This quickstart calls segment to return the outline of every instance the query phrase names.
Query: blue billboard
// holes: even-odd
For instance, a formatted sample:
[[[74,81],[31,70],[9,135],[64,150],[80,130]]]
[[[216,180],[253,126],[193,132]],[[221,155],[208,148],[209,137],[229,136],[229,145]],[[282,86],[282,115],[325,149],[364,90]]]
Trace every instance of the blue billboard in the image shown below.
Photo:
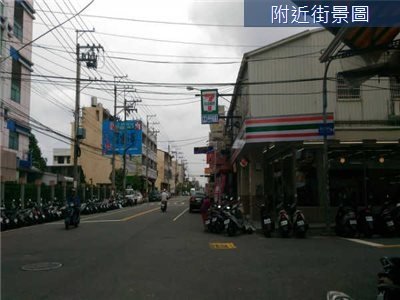
[[[129,155],[138,155],[142,154],[142,125],[141,121],[134,120],[132,121],[115,121],[104,121],[102,131],[102,153],[108,155],[113,154],[113,150],[114,134],[115,132],[115,153],[123,155],[125,148],[125,153]]]

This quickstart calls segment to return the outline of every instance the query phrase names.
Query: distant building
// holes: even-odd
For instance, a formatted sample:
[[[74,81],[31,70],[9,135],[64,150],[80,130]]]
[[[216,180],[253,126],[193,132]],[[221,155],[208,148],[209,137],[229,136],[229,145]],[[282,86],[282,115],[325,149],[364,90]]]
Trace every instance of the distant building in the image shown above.
[[[71,152],[69,148],[57,148],[53,149],[53,166],[67,166],[72,165],[71,156]]]
[[[155,186],[158,190],[166,189],[169,191],[171,187],[172,175],[172,157],[169,153],[159,149],[157,149],[157,168],[158,174]]]

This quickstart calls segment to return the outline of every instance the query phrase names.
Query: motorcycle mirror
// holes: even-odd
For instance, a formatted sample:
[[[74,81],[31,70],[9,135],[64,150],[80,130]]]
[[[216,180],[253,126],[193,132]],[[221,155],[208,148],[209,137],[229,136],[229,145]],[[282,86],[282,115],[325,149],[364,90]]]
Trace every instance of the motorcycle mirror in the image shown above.
[[[241,197],[240,199],[240,195],[238,198],[238,201],[240,201]]]

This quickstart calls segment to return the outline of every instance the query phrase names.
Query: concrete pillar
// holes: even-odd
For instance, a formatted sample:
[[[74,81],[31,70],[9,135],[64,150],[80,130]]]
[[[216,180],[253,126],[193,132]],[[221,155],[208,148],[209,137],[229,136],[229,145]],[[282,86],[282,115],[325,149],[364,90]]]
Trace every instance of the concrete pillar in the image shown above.
[[[67,201],[67,184],[64,180],[62,183],[63,193],[63,197],[62,199],[64,203]]]
[[[250,212],[250,202],[249,187],[250,183],[249,174],[249,169],[250,167],[248,163],[246,167],[244,167],[239,164],[238,165],[238,171],[240,174],[240,190],[238,195],[240,196],[243,204],[243,209],[245,214],[249,214]]]
[[[291,169],[291,175],[292,181],[291,179],[292,193],[292,198],[293,202],[297,203],[297,183],[296,178],[297,164],[296,153],[297,155],[297,150],[296,148],[292,148],[292,152]]]
[[[316,158],[317,174],[318,194],[318,206],[322,205],[321,204],[320,200],[325,190],[323,186],[323,180],[320,179],[324,177],[322,176],[326,176],[323,172],[322,166],[323,164],[322,149],[317,149],[316,151],[315,149]]]
[[[0,182],[0,204],[3,208],[5,205],[5,184],[4,182]]]
[[[93,200],[93,186],[91,183],[90,188],[90,198],[92,202]]]
[[[21,182],[23,183],[20,183],[20,192],[21,208],[24,209],[25,207],[25,182]]]
[[[106,194],[107,190],[107,186],[105,185],[103,185],[103,196],[105,200],[107,196],[107,192]]]
[[[82,184],[82,202],[86,202],[86,185],[84,184]]]
[[[55,184],[56,183],[52,182],[50,184],[50,200],[51,202],[54,201],[55,195]]]
[[[263,157],[262,150],[258,151],[256,150],[251,153],[250,158],[249,157],[250,162],[248,166],[249,170],[248,182],[249,190],[249,213],[252,219],[257,219],[259,215],[259,210],[258,206],[264,201],[264,176]]]
[[[99,201],[100,199],[100,193],[101,185],[98,185],[97,190],[97,197]]]

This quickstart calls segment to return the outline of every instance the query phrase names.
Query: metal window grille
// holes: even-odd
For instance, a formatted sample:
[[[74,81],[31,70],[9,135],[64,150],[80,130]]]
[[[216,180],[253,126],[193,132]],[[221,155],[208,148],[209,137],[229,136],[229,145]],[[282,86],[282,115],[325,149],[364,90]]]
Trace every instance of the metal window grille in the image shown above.
[[[390,86],[391,100],[394,101],[400,101],[400,77],[391,77],[390,80]]]
[[[10,131],[9,134],[9,148],[14,150],[18,150],[19,148],[19,136],[17,132],[14,132]]]
[[[358,87],[351,86],[347,83],[342,75],[338,74],[337,77],[337,100],[340,101],[347,101],[345,100],[355,101],[360,100],[360,89],[359,85]]]

